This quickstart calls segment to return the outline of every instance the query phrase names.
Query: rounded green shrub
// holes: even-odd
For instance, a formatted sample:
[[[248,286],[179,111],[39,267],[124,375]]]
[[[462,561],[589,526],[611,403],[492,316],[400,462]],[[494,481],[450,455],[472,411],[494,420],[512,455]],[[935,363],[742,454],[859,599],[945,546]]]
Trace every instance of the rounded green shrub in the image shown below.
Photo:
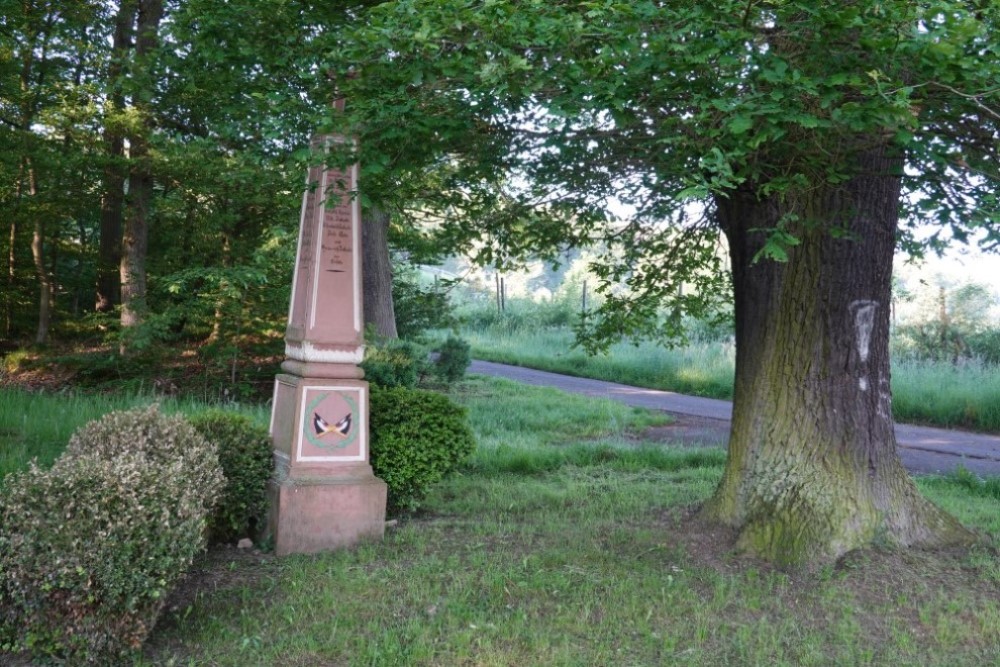
[[[471,454],[475,446],[475,438],[467,423],[465,410],[441,394],[420,389],[372,387],[370,399],[370,433],[371,463],[375,474],[388,484],[388,503],[391,511],[411,511],[417,508],[429,488],[455,469]]]
[[[460,338],[450,336],[440,345],[438,357],[435,362],[435,373],[442,379],[448,382],[457,382],[463,378],[471,362],[470,344]]]
[[[75,432],[68,450],[49,471],[33,465],[26,471],[7,477],[0,503],[0,624],[15,649],[55,657],[70,664],[123,664],[142,644],[156,622],[167,595],[205,545],[207,519],[224,481],[214,448],[182,418],[162,415],[154,408],[111,414]]]
[[[203,548],[207,510],[201,490],[192,488],[181,466],[153,467],[143,455],[124,455],[114,460],[88,456],[76,457],[46,472],[34,466],[6,481],[4,498],[0,499],[0,606],[3,624],[12,629],[19,648],[65,660],[70,664],[117,664],[140,647],[155,624],[169,592],[188,569],[195,555]]]
[[[189,418],[190,422],[203,437],[216,446],[225,481],[218,503],[209,520],[210,539],[216,543],[233,541],[243,537],[256,536],[264,524],[268,505],[267,488],[273,469],[272,443],[267,429],[255,424],[249,417],[220,410],[212,410]]]
[[[56,466],[64,460],[80,456],[95,456],[105,459],[114,459],[125,454],[140,454],[146,457],[152,466],[180,466],[192,486],[202,488],[210,505],[215,502],[222,485],[222,477],[216,447],[204,439],[184,417],[179,415],[164,415],[154,403],[150,407],[109,413],[100,419],[87,423],[73,434],[65,451]]]

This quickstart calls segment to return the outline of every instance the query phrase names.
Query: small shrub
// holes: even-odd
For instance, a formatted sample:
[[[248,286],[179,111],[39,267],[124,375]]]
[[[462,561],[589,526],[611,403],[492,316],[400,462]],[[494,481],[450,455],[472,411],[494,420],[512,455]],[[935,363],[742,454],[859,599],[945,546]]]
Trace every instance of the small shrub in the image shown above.
[[[450,335],[439,349],[439,354],[435,364],[435,373],[442,379],[448,382],[457,382],[463,378],[471,362],[470,346],[466,341]]]
[[[366,350],[365,358],[361,365],[365,373],[365,379],[371,383],[383,387],[415,387],[418,382],[428,371],[427,351],[414,343],[406,341],[391,341],[378,345],[369,345]]]
[[[60,658],[70,664],[120,664],[140,647],[154,625],[171,588],[188,569],[195,554],[203,548],[210,489],[193,485],[184,465],[153,465],[143,453],[124,453],[112,459],[88,454],[61,459],[47,472],[33,465],[27,471],[8,477],[0,504],[0,620],[16,649]]]
[[[389,505],[391,512],[411,511],[417,508],[429,488],[455,469],[471,454],[475,446],[475,440],[466,420],[466,411],[443,395],[425,390],[402,388],[383,389],[373,386],[370,398],[370,435],[371,463],[376,475],[385,481],[389,489]]]
[[[190,422],[203,437],[217,447],[219,461],[226,481],[215,509],[209,520],[210,539],[214,542],[229,542],[243,537],[256,535],[265,520],[267,508],[267,487],[273,468],[272,445],[267,429],[257,425],[247,416],[214,410],[189,418]]]
[[[205,544],[207,520],[223,481],[215,449],[181,417],[161,415],[155,407],[111,414],[76,431],[66,451],[48,472],[35,467],[4,480],[5,494],[0,500],[0,622],[14,647],[63,659],[72,664],[121,664],[123,657],[139,648],[155,623],[167,595]]]

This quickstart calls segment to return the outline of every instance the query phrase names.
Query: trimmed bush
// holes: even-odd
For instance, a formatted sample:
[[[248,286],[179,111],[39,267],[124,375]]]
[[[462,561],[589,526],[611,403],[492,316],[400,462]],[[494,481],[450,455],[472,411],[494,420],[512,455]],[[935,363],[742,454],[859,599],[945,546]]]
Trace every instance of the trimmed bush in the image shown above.
[[[209,507],[216,501],[223,480],[216,448],[204,439],[184,417],[179,415],[170,416],[160,412],[156,404],[149,407],[109,413],[100,419],[87,423],[72,435],[64,454],[56,464],[56,468],[65,460],[81,456],[94,456],[104,459],[113,460],[123,455],[144,455],[152,466],[181,466],[191,486],[202,489]]]
[[[181,466],[153,467],[143,455],[108,460],[92,456],[76,457],[47,472],[34,466],[7,480],[4,497],[0,502],[0,610],[19,648],[64,659],[73,664],[116,664],[141,646],[157,619],[168,594],[203,547],[207,510],[200,489],[192,489]]]
[[[460,338],[449,336],[440,347],[438,357],[435,362],[435,373],[442,379],[448,382],[457,382],[463,378],[471,362],[470,345]]]
[[[67,451],[48,472],[33,465],[26,471],[6,478],[0,504],[0,624],[15,649],[56,657],[71,664],[120,664],[140,647],[155,624],[167,595],[205,545],[207,518],[222,484],[222,475],[214,448],[181,417],[163,416],[154,408],[114,413],[75,432]]]
[[[466,410],[441,394],[420,389],[372,387],[370,399],[370,433],[371,463],[376,475],[388,484],[388,501],[391,512],[412,511],[418,507],[429,487],[457,468],[474,451],[475,439],[466,419]]]
[[[256,536],[265,523],[267,508],[267,487],[273,468],[272,444],[267,429],[255,424],[248,416],[214,410],[188,418],[190,422],[203,437],[217,447],[219,461],[226,481],[216,507],[209,520],[210,541],[217,543],[233,541],[243,537]]]

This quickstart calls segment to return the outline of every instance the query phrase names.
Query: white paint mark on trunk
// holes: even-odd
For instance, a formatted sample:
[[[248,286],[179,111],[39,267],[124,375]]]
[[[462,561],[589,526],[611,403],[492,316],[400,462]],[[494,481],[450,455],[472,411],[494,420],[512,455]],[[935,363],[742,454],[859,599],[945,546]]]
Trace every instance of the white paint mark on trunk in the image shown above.
[[[851,303],[849,308],[853,315],[856,335],[856,343],[861,363],[866,363],[868,358],[872,332],[874,327],[876,310],[879,302],[871,300],[858,300]]]
[[[866,377],[860,377],[858,383],[859,389],[864,392],[868,390],[868,381]]]

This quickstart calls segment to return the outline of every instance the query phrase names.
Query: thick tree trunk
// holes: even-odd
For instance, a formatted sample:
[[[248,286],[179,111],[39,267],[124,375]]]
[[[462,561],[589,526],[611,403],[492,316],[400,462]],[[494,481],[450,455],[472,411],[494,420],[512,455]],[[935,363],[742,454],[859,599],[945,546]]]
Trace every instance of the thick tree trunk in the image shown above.
[[[708,517],[740,529],[739,547],[770,560],[789,563],[835,557],[878,539],[902,545],[936,545],[968,541],[971,536],[957,521],[922,498],[898,458],[891,411],[888,340],[891,275],[900,192],[901,159],[889,155],[884,145],[867,149],[859,160],[859,175],[837,188],[811,193],[792,210],[786,200],[761,200],[740,190],[717,200],[719,219],[730,246],[734,282],[737,355],[733,419],[727,466],[718,490],[703,511]],[[754,259],[766,239],[761,229],[774,229],[789,212],[800,216],[795,232],[802,243],[789,249],[787,262]]]
[[[382,338],[398,338],[392,292],[392,268],[388,240],[390,215],[377,207],[372,207],[366,211],[362,224],[363,250],[362,272],[363,278],[363,310],[366,327],[370,325],[374,328],[376,335]]]
[[[129,193],[124,224],[120,270],[122,307],[121,312],[121,324],[124,331],[133,328],[144,322],[147,309],[146,296],[146,271],[145,264],[147,251],[149,212],[153,191],[153,177],[149,154],[150,110],[146,101],[135,100],[134,106],[143,120],[142,126],[129,137],[130,149]],[[158,27],[163,14],[163,0],[141,0],[138,5],[135,54],[133,65],[133,79],[147,80],[150,74],[144,70],[152,64],[152,53],[158,45]],[[140,82],[137,86],[137,95],[141,98],[148,92]]]

